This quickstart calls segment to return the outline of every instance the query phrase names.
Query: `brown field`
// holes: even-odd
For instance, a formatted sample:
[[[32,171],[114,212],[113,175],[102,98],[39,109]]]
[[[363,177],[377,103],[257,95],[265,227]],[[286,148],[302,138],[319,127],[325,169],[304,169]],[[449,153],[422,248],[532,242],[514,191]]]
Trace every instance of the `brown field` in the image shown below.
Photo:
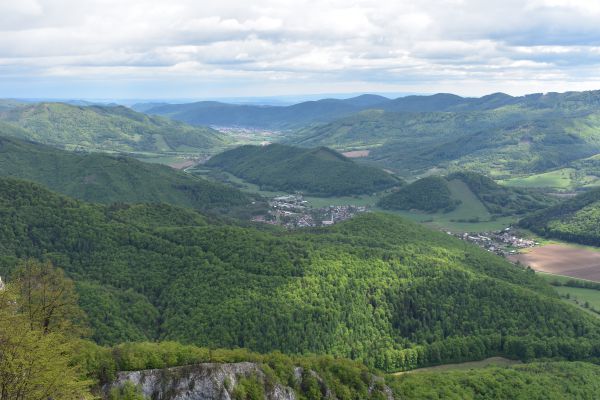
[[[371,150],[359,150],[355,151],[352,151],[341,153],[345,156],[349,158],[357,158],[366,157],[369,155],[370,151]]]
[[[169,166],[175,169],[181,170],[195,165],[198,164],[198,161],[194,160],[185,160],[183,161],[170,164],[169,165]]]
[[[534,248],[525,253],[509,256],[509,259],[514,262],[519,261],[523,264],[529,266],[535,270],[560,275],[600,282],[600,251],[595,251],[587,248],[571,246],[562,244],[552,244]]]

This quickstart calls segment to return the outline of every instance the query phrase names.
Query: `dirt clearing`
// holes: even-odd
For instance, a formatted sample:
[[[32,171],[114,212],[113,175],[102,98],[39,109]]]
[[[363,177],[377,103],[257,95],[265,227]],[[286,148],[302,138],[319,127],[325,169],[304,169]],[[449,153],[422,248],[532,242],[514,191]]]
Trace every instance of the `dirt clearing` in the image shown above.
[[[358,151],[352,151],[341,153],[345,156],[349,158],[360,158],[369,156],[370,150],[362,150]]]
[[[552,244],[534,248],[525,253],[509,256],[509,259],[514,262],[519,261],[523,264],[529,266],[535,270],[560,275],[600,282],[600,252],[585,248],[560,244]]]

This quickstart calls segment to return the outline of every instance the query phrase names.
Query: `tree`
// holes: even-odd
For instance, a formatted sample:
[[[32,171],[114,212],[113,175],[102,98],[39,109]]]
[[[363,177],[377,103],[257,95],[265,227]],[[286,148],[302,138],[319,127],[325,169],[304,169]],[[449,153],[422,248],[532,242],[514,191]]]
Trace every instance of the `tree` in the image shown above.
[[[33,323],[29,313],[29,308],[23,306],[20,285],[9,285],[0,294],[0,400],[45,400],[49,399],[76,400],[91,398],[88,389],[91,382],[80,378],[80,372],[71,362],[75,343],[61,332],[51,330],[52,323],[48,325]],[[48,290],[55,291],[56,288],[49,286]]]
[[[19,309],[28,318],[31,329],[39,329],[46,333],[55,331],[77,333],[81,333],[81,329],[74,329],[73,322],[77,324],[82,322],[84,315],[78,305],[78,297],[72,281],[66,277],[61,269],[55,267],[49,262],[42,263],[36,260],[30,259],[21,263],[15,274],[15,284],[19,293]]]

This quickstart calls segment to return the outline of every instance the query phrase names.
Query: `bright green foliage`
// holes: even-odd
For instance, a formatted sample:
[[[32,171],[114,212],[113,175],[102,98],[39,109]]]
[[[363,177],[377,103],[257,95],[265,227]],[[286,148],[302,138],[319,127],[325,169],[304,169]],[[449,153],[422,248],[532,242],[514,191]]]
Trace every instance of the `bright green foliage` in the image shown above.
[[[533,231],[541,235],[584,244],[596,246],[600,246],[600,189],[596,189],[583,193],[549,208],[533,214],[521,220],[520,225]]]
[[[304,149],[276,144],[265,146],[242,146],[222,153],[210,159],[205,165],[223,169],[237,176],[260,186],[262,190],[302,191],[308,194],[323,196],[340,196],[354,194],[372,193],[393,186],[401,184],[399,180],[384,171],[373,167],[361,165],[328,148]]]
[[[492,400],[503,400],[507,399],[524,400],[596,399],[600,390],[600,367],[589,363],[579,363],[555,362],[557,363],[535,363],[504,368],[492,367],[463,371],[437,372],[426,372],[412,373],[388,379],[387,383],[391,386],[395,394],[402,399],[419,400],[423,399],[434,400],[477,400],[481,399]]]
[[[448,212],[453,210],[460,204],[459,200],[452,199],[450,188],[448,186],[448,181],[441,177],[432,176],[420,179],[395,191],[381,199],[378,204],[381,208],[388,209],[406,210],[415,209],[428,212],[434,212],[441,211]]]
[[[264,387],[263,383],[255,376],[241,378],[237,383],[233,391],[233,400],[262,400],[265,398]]]
[[[126,382],[122,387],[111,388],[109,395],[108,400],[145,400],[140,388],[137,387],[130,382]]]
[[[0,178],[0,274],[7,275],[17,258],[32,257],[53,261],[77,282],[83,308],[87,312],[99,343],[147,339],[176,340],[208,347],[243,347],[266,353],[275,349],[290,353],[332,354],[365,361],[369,365],[391,370],[483,358],[501,354],[514,358],[561,357],[580,360],[599,355],[600,321],[563,303],[542,279],[474,246],[391,215],[369,213],[329,228],[306,231],[284,232],[235,226],[206,220],[203,225],[173,218],[171,225],[154,226],[131,222],[131,218],[145,213],[82,203],[50,193],[36,185]]]
[[[62,103],[37,103],[35,104],[12,108],[0,113],[1,120],[25,129],[19,136],[38,142],[70,149],[78,149],[127,152],[132,151],[157,152],[191,151],[209,153],[223,146],[224,142],[220,134],[209,128],[192,127],[188,125],[159,117],[151,117],[120,106],[74,106]]]
[[[30,180],[45,185],[54,190],[86,201],[102,203],[125,202],[138,203],[142,202],[155,203],[160,202],[202,210],[210,210],[222,212],[234,212],[250,204],[250,197],[234,189],[177,171],[165,166],[144,163],[131,158],[96,154],[76,154],[33,143],[10,138],[0,137],[0,175]],[[146,221],[175,218],[190,218],[183,210],[171,211],[166,207],[160,207],[156,210],[144,209],[149,215],[138,215],[133,219]],[[0,134],[5,131],[0,126]],[[179,216],[171,215],[177,211]]]

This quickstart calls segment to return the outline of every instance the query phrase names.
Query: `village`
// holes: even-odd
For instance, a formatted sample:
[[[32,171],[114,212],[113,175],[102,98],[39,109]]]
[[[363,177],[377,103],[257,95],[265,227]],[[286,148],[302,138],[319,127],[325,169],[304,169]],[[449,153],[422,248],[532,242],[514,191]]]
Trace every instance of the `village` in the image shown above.
[[[332,205],[320,208],[314,208],[310,206],[309,202],[305,200],[301,194],[292,194],[273,198],[269,202],[269,211],[267,215],[254,216],[253,221],[283,226],[290,229],[312,227],[329,226],[342,221],[350,219],[359,213],[367,212],[368,208],[363,206],[343,205]]]
[[[447,233],[469,242],[477,245],[489,251],[504,257],[518,253],[522,249],[535,247],[539,245],[539,243],[533,240],[523,238],[518,236],[518,232],[509,227],[500,231],[476,233],[466,233],[454,234],[451,232],[447,232]]]

